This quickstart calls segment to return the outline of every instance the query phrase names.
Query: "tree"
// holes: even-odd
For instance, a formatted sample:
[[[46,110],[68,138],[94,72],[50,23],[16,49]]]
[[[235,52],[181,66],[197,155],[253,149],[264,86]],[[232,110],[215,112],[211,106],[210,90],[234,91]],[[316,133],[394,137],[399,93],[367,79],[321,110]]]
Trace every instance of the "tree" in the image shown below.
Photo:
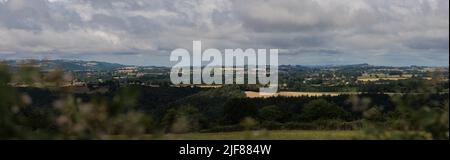
[[[327,101],[323,99],[319,99],[317,100],[313,100],[306,104],[302,111],[302,116],[304,120],[309,121],[321,120],[340,119],[344,119],[350,114],[347,112],[342,108],[333,103]]]
[[[190,105],[186,106],[182,106],[177,108],[173,108],[167,111],[165,115],[162,120],[162,125],[166,128],[166,132],[182,133],[193,132],[198,131],[203,128],[207,125],[207,121],[204,115],[196,108]]]
[[[266,106],[260,109],[259,112],[259,116],[261,120],[266,121],[278,122],[279,121],[284,117],[284,113],[276,106],[272,105],[273,106]]]
[[[258,115],[258,111],[256,106],[254,104],[250,103],[245,99],[244,99],[236,98],[238,99],[233,99],[226,103],[224,109],[224,122],[225,124],[232,125],[240,123],[244,118],[251,117],[255,117]]]

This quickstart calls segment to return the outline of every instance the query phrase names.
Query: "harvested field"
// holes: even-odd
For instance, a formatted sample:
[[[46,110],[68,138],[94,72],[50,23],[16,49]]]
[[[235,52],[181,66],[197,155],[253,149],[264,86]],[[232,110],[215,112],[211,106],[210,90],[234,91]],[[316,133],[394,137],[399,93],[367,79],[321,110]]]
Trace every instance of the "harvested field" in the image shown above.
[[[300,97],[307,96],[312,97],[331,96],[337,96],[343,94],[359,94],[357,93],[348,93],[330,92],[279,92],[273,95],[268,95],[260,94],[259,92],[247,91],[245,93],[247,98],[255,98],[280,96],[287,97]]]

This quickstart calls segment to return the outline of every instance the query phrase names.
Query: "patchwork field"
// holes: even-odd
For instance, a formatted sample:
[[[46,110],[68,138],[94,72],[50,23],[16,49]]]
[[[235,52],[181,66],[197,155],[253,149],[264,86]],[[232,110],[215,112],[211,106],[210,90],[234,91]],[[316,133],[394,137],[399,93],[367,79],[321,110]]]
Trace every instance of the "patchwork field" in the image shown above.
[[[330,96],[337,96],[343,94],[359,94],[355,92],[355,93],[350,92],[346,93],[330,92],[279,92],[273,95],[269,95],[259,94],[259,92],[247,91],[245,93],[247,98],[260,98],[275,97],[279,96],[284,97],[300,97],[307,96],[311,97]]]
[[[258,92],[250,91],[246,91],[245,93],[247,98],[260,98],[279,97],[315,97],[330,96],[349,95],[354,95],[363,94],[360,92],[279,92],[275,94],[271,95],[258,94],[260,93]],[[414,95],[420,94],[424,94],[422,93],[399,93],[385,92],[383,93],[374,93],[377,94],[383,94],[392,96],[396,95],[411,94],[416,94]],[[442,92],[439,94],[448,94],[448,92]]]
[[[358,78],[358,81],[367,82],[372,82],[384,80],[387,81],[392,81],[405,80],[410,78],[398,77],[387,77],[385,78]]]

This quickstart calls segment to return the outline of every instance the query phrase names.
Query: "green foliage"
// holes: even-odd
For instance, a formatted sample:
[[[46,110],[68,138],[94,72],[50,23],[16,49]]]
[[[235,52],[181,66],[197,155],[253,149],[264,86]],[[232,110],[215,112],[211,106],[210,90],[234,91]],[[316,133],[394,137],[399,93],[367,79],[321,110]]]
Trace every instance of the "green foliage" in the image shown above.
[[[389,114],[382,115],[378,108],[373,108],[364,112],[365,117],[365,121],[368,127],[365,130],[367,135],[366,139],[431,139],[440,140],[449,139],[449,119],[448,112],[449,110],[448,99],[442,103],[434,102],[429,99],[430,95],[428,94],[424,94],[420,95],[412,95],[394,96],[393,99],[396,104],[396,111],[395,109],[396,116],[390,118]],[[389,121],[383,123],[379,121],[383,117]],[[423,104],[424,101],[428,103]]]
[[[162,120],[162,124],[165,128],[165,132],[180,133],[195,132],[200,130],[205,127],[206,121],[206,119],[202,113],[200,113],[198,109],[194,107],[189,105],[190,106],[183,106],[176,108],[170,109],[165,115]]]
[[[234,86],[226,86],[222,88],[212,89],[203,90],[197,93],[184,97],[182,97],[174,102],[170,103],[169,107],[177,107],[189,105],[194,106],[206,117],[211,125],[219,124],[223,124],[223,120],[222,118],[224,115],[225,109],[229,102],[234,99],[240,99],[245,100],[245,94],[238,88]],[[234,122],[237,124],[240,120]]]
[[[142,113],[131,110],[113,114],[108,111],[111,105],[104,101],[83,103],[70,96],[65,99],[59,100],[54,106],[59,112],[58,116],[56,119],[56,123],[58,127],[58,133],[57,137],[64,139],[102,139],[106,138],[110,135],[125,135],[131,138],[136,138],[152,129],[152,119],[148,116]]]
[[[257,108],[254,104],[250,103],[245,99],[232,99],[225,105],[223,122],[228,125],[231,125],[240,123],[244,118],[251,117],[257,117],[258,113],[258,109]]]
[[[113,137],[122,137],[122,139],[139,139],[161,130],[165,133],[220,132],[241,131],[247,129],[246,133],[251,133],[255,130],[352,130],[364,129],[367,133],[365,139],[448,139],[449,135],[448,112],[448,94],[436,93],[435,87],[417,86],[418,93],[400,95],[374,94],[363,94],[355,96],[343,95],[333,97],[329,96],[320,97],[283,97],[261,98],[246,98],[242,90],[236,86],[226,86],[222,88],[213,89],[164,87],[155,88],[133,85],[122,86],[116,82],[111,82],[90,86],[91,89],[107,88],[104,93],[91,92],[81,93],[74,92],[73,88],[60,86],[68,80],[68,75],[61,70],[56,70],[48,72],[41,72],[31,65],[24,65],[11,75],[8,68],[0,65],[0,139],[109,139]],[[411,80],[409,85],[398,84],[405,91],[412,90],[411,86],[416,84],[425,85],[420,81]],[[434,83],[430,86],[439,86]]]
[[[382,109],[378,107],[373,107],[369,109],[363,113],[363,117],[368,120],[373,121],[382,121],[384,120],[384,116],[382,112]]]
[[[306,104],[302,111],[302,119],[306,120],[307,121],[324,120],[339,119],[345,119],[348,117],[349,113],[337,105],[333,103],[327,101],[323,99],[317,99],[319,100],[314,100]]]
[[[12,94],[11,93],[12,89],[11,88],[7,86],[7,84],[10,80],[10,76],[7,71],[6,67],[0,64],[0,129],[0,138],[5,137],[9,137],[14,136],[18,134],[18,130],[15,126],[15,123],[13,119],[13,113],[11,106],[15,106],[15,102],[13,100],[14,95]]]
[[[448,119],[449,105],[448,100],[442,104],[430,104],[433,105],[438,105],[436,106],[417,106],[421,103],[414,103],[417,105],[412,105],[411,102],[417,102],[418,99],[422,99],[430,95],[421,95],[421,97],[413,96],[394,97],[397,105],[397,108],[401,114],[402,119],[399,120],[403,127],[401,131],[408,132],[412,130],[417,130],[424,131],[429,134],[430,134],[433,139],[449,139],[449,123]]]
[[[243,121],[240,122],[240,126],[244,127],[247,130],[249,130],[257,126],[258,124],[258,122],[254,119],[250,117],[247,117],[241,120]]]
[[[199,93],[195,95],[203,98],[215,98],[220,97],[239,98],[243,98],[245,97],[245,93],[235,86],[225,86],[225,87],[217,89],[213,89],[202,92]]]
[[[36,122],[39,122],[32,119],[28,118],[25,113],[25,107],[31,103],[29,97],[26,95],[22,95],[16,92],[13,88],[8,85],[12,80],[12,77],[7,67],[0,64],[0,139],[25,139],[34,136],[29,133]]]
[[[275,122],[280,121],[287,115],[278,107],[273,105],[271,106],[266,106],[260,109],[259,112],[259,116],[262,121],[271,121]]]
[[[34,68],[26,66],[20,70],[18,75],[15,79],[15,83],[19,82],[37,87],[54,87],[54,92],[59,94],[58,99],[53,102],[52,106],[42,107],[32,106],[33,99],[26,94],[16,93],[14,88],[7,85],[13,81],[6,67],[0,65],[0,139],[104,139],[111,135],[124,135],[130,138],[135,138],[152,130],[153,124],[152,120],[149,116],[134,110],[136,94],[131,90],[126,89],[120,94],[116,95],[112,102],[102,99],[84,102],[72,95],[67,93],[66,89],[60,86],[64,78],[64,73],[58,70],[46,74],[42,74]]]
[[[109,114],[114,116],[115,115],[127,112],[127,111],[135,109],[137,105],[137,102],[139,95],[138,89],[133,87],[125,87],[119,89],[118,94],[113,97],[113,102],[112,104],[108,109]]]

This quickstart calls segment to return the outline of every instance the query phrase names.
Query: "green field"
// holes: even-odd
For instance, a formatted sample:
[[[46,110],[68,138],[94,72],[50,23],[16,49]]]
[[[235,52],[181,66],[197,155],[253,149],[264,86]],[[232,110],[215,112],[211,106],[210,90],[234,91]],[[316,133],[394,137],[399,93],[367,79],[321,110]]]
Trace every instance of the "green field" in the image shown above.
[[[252,131],[230,132],[208,133],[196,133],[180,134],[176,134],[152,135],[148,135],[142,138],[147,139],[172,140],[347,140],[356,139],[363,136],[363,133],[360,131],[324,131],[290,130],[279,130],[277,131]]]

